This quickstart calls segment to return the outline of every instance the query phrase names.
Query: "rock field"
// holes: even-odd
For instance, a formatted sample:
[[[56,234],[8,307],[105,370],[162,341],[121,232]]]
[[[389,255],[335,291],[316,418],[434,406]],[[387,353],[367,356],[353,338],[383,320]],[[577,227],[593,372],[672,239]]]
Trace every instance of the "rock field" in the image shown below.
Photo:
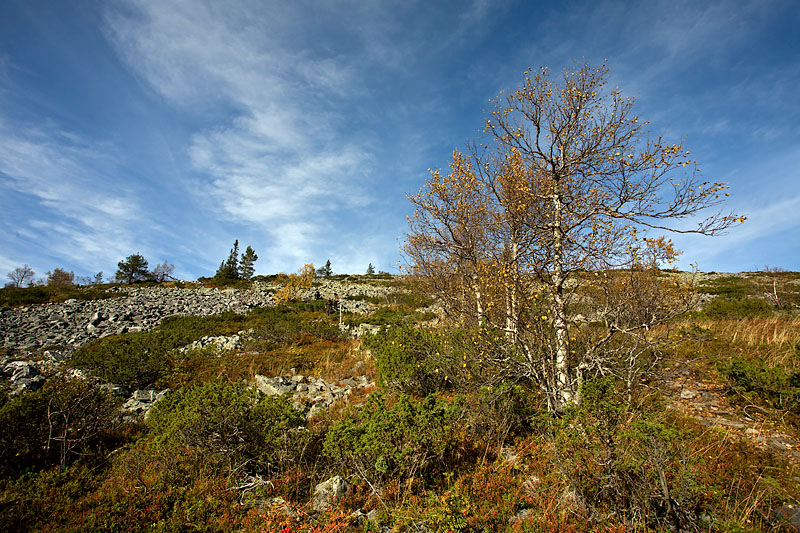
[[[177,315],[207,316],[227,311],[245,313],[256,307],[273,305],[273,295],[280,286],[269,283],[254,283],[250,289],[220,289],[191,284],[187,287],[137,286],[112,288],[108,292],[119,292],[117,297],[101,300],[80,301],[76,300],[0,309],[0,329],[3,347],[14,351],[13,355],[0,359],[0,375],[10,380],[12,394],[40,388],[49,373],[56,371],[67,357],[81,346],[95,339],[116,334],[153,330],[166,317]],[[371,386],[369,378],[358,376],[335,383],[327,383],[322,378],[290,377],[268,377],[259,375],[253,384],[264,394],[291,394],[294,404],[310,417],[350,394],[353,389]],[[335,280],[322,280],[302,295],[303,300],[332,299],[338,294],[342,310],[361,313],[369,312],[374,307],[365,301],[347,299],[355,297],[382,297],[394,291],[391,287],[351,283]],[[124,408],[130,415],[145,414],[154,403],[169,391],[143,390],[130,391],[112,384],[106,384],[114,393],[127,398]],[[239,334],[228,337],[203,337],[183,349],[205,348],[213,345],[220,353],[239,348]]]

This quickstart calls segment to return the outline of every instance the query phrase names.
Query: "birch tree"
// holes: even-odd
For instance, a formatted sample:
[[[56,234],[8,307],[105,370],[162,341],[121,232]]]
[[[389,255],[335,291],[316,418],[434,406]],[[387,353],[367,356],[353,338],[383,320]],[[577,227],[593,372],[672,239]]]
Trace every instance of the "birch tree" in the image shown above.
[[[581,64],[554,83],[547,68],[525,72],[522,84],[511,93],[499,95],[484,126],[488,141],[454,153],[447,177],[435,169],[424,188],[409,200],[416,206],[404,249],[412,270],[465,322],[489,325],[506,333],[511,348],[505,358],[544,390],[552,410],[559,411],[579,401],[580,384],[586,372],[603,372],[609,369],[607,354],[627,351],[632,359],[648,342],[645,332],[672,316],[679,303],[686,303],[685,295],[654,274],[659,263],[674,261],[678,253],[665,235],[672,233],[719,234],[745,218],[734,213],[708,212],[728,196],[726,183],[702,181],[696,162],[682,145],[647,136],[646,123],[633,113],[634,100],[615,89],[607,90],[608,67]],[[620,298],[630,293],[630,303]],[[625,311],[629,303],[637,309]]]

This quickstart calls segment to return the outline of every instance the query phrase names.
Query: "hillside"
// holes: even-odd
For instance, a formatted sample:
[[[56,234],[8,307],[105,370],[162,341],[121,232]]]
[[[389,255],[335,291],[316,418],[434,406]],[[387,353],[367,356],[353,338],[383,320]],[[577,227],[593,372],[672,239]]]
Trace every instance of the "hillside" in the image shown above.
[[[259,281],[229,289],[196,282],[93,287],[43,295],[27,289],[0,290],[3,388],[0,412],[0,529],[11,531],[489,531],[598,530],[767,531],[800,529],[800,300],[800,273],[702,274],[695,279],[695,307],[655,331],[662,342],[635,365],[635,385],[626,385],[615,372],[585,380],[580,407],[554,417],[536,386],[496,362],[516,357],[498,330],[457,324],[434,299],[407,280],[384,275],[319,278],[281,305],[275,303],[287,280]],[[665,272],[659,277],[668,284],[688,275]]]

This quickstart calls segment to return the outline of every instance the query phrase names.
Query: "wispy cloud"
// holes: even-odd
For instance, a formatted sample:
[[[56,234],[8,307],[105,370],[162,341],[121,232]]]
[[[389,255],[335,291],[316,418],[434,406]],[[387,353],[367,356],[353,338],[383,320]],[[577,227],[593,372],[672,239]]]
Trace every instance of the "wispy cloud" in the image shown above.
[[[0,175],[3,179],[2,188],[8,193],[13,191],[20,197],[31,203],[26,220],[20,221],[14,232],[24,234],[50,255],[68,258],[74,264],[106,264],[119,258],[133,240],[127,229],[143,214],[133,194],[122,185],[113,181],[111,173],[115,161],[105,152],[100,152],[97,146],[91,147],[78,136],[51,126],[28,127],[12,123],[0,116]]]
[[[186,149],[196,174],[197,194],[213,198],[206,205],[216,205],[219,215],[234,222],[255,226],[269,236],[272,265],[307,261],[331,219],[325,216],[335,211],[345,211],[370,202],[361,179],[370,159],[338,126],[347,120],[334,103],[350,90],[352,65],[334,56],[312,55],[307,50],[292,48],[291,41],[279,38],[288,28],[278,28],[276,20],[256,12],[260,6],[248,3],[226,3],[224,10],[215,2],[187,2],[155,3],[136,2],[108,12],[109,35],[131,68],[175,107],[204,114],[211,109],[224,110],[223,119],[197,129]]]

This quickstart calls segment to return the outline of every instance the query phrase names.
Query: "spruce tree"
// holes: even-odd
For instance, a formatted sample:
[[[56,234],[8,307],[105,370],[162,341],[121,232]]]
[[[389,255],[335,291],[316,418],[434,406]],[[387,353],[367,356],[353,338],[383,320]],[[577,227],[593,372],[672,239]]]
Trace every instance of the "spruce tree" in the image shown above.
[[[254,263],[258,258],[258,256],[250,246],[247,246],[246,251],[241,255],[241,259],[239,263],[239,277],[246,280],[251,278],[254,273]]]
[[[332,275],[333,273],[330,260],[327,260],[325,265],[324,266],[317,269],[317,275],[328,277]]]
[[[222,262],[214,277],[219,280],[234,280],[239,279],[239,258],[238,260],[239,250],[238,239],[234,241],[234,245],[229,254],[228,258]]]

